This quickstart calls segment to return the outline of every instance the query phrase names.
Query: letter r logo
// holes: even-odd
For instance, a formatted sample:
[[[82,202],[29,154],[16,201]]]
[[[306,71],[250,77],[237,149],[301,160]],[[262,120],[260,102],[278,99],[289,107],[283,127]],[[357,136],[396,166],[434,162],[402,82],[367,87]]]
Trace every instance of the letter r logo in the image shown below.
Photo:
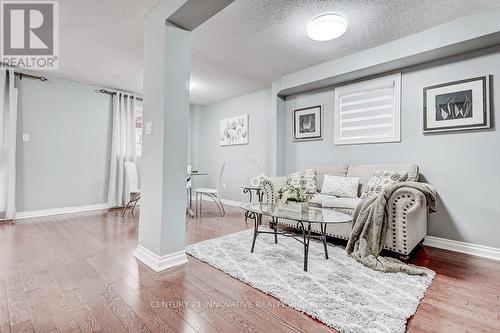
[[[51,1],[23,2],[15,1],[2,1],[2,23],[3,55],[13,55],[17,56],[22,55],[27,55],[42,56],[54,54],[54,6],[58,4]]]

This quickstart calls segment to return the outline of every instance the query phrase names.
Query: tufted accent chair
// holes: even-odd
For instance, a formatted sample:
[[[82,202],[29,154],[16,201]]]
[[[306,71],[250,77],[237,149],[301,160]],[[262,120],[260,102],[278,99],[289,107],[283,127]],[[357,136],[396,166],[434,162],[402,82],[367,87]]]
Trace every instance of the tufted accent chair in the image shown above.
[[[388,225],[385,237],[384,249],[394,252],[405,259],[417,245],[422,242],[427,232],[427,218],[428,212],[427,201],[424,194],[412,188],[404,187],[395,191],[389,199],[387,205]],[[417,166],[408,164],[392,164],[386,165],[308,165],[303,167],[316,169],[319,192],[321,190],[324,174],[355,177],[361,178],[360,193],[375,170],[379,169],[403,171],[408,171],[408,181],[418,181],[419,175]],[[319,193],[313,196],[312,205],[333,209],[352,215],[356,207],[362,200],[357,198],[347,202],[338,199],[330,201]],[[286,177],[273,177],[263,182],[264,202],[274,204],[277,200],[277,191],[286,185]],[[348,240],[350,235],[351,224],[340,224],[327,226],[327,235]],[[280,219],[279,224],[295,227],[295,222]]]

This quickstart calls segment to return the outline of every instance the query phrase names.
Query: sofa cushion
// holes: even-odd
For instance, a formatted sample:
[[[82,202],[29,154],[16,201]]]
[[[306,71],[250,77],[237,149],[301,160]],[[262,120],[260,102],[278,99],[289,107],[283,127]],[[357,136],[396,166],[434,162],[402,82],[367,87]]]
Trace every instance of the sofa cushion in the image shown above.
[[[287,184],[292,186],[299,187],[305,190],[306,193],[311,194],[317,193],[317,189],[316,171],[313,169],[307,169],[293,173],[287,175]]]
[[[297,187],[301,187],[303,186],[303,182],[302,173],[300,172],[296,172],[287,175],[287,184],[290,185]]]
[[[333,198],[335,199],[324,200],[322,204],[323,209],[324,208],[337,209],[352,209],[352,210],[356,209],[359,204],[364,200],[360,198]]]
[[[334,195],[339,197],[343,197],[358,198],[358,191],[360,180],[360,178],[356,177],[350,177],[327,175],[325,173],[323,184],[321,191],[322,194],[330,195]]]
[[[316,194],[314,195],[313,195],[309,202],[311,205],[315,206],[319,206],[321,207],[325,201],[331,200],[336,198],[335,196],[329,195],[320,194]]]
[[[368,164],[366,165],[349,165],[347,172],[347,176],[352,177],[357,177],[361,178],[360,194],[364,192],[366,187],[369,180],[377,170],[392,170],[402,172],[407,172],[408,174],[407,181],[418,181],[419,175],[419,170],[417,165],[413,164]]]
[[[389,170],[377,170],[370,179],[367,184],[361,198],[366,198],[370,196],[375,195],[381,192],[384,188],[396,183],[404,181],[408,178],[408,173],[404,172]]]
[[[316,171],[313,169],[305,169],[307,170],[303,170],[302,174],[303,180],[303,188],[307,194],[313,194],[317,192],[318,188],[317,187],[317,182]]]
[[[307,164],[302,167],[302,170],[311,169],[317,170],[316,171],[317,189],[321,190],[323,184],[324,174],[339,176],[346,176],[348,165],[333,165],[311,164]]]

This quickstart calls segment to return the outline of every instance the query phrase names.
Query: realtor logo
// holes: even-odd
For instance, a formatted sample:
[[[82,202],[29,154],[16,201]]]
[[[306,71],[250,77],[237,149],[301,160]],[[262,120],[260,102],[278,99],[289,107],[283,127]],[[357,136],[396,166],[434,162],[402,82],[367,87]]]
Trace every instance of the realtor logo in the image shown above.
[[[58,1],[38,1],[34,2],[20,1],[1,1],[1,34],[2,38],[1,47],[1,61],[3,65],[27,69],[42,70],[58,70],[58,44],[59,38],[58,5]]]

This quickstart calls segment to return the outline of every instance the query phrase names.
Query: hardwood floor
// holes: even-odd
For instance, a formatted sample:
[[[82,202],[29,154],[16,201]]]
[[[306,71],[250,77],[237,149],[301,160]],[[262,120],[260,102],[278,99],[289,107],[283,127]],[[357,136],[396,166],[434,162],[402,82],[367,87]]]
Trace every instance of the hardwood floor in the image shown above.
[[[307,316],[280,304],[277,300],[191,257],[187,265],[157,274],[133,258],[132,253],[136,246],[138,220],[129,216],[123,221],[119,211],[84,213],[53,216],[0,224],[0,332],[127,332],[335,332]],[[408,332],[500,332],[500,262],[425,247],[418,250],[411,262],[434,269],[438,274],[414,317],[408,322]],[[192,243],[232,233],[251,227],[251,223],[245,224],[240,209],[227,207],[227,217],[219,218],[215,207],[205,203],[203,218],[196,220],[190,219],[187,224],[186,241]],[[242,302],[236,307],[213,307],[214,302]],[[259,302],[267,306],[249,306]]]

